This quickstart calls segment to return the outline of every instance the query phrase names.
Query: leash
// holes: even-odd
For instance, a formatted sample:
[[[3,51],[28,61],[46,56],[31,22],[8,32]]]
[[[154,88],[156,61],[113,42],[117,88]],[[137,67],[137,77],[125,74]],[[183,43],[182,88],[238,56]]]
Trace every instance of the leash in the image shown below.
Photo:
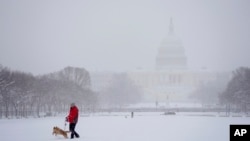
[[[66,130],[67,122],[65,120],[64,125],[64,132]]]

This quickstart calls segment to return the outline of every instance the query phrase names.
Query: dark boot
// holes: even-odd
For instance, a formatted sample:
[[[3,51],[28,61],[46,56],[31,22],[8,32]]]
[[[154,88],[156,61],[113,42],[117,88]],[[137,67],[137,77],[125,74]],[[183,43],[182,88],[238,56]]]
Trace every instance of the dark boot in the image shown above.
[[[74,133],[72,131],[71,135],[71,139],[75,138],[74,137]]]
[[[75,132],[76,139],[77,138],[79,138],[80,137],[78,133]]]

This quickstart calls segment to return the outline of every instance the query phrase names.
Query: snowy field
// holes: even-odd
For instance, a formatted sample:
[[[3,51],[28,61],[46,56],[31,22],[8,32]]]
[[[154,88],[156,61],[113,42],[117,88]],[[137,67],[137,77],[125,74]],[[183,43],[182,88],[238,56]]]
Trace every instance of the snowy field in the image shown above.
[[[133,118],[131,118],[129,113],[115,113],[110,114],[104,113],[102,114],[94,114],[87,116],[81,116],[78,124],[76,127],[76,131],[82,136],[78,139],[73,139],[79,141],[229,141],[229,124],[250,124],[250,117],[243,116],[241,117],[226,117],[215,115],[211,116],[211,114],[207,115],[203,115],[198,113],[178,113],[175,115],[162,115],[162,113],[135,113]],[[38,118],[18,119],[0,119],[0,129],[1,141],[46,141],[67,140],[60,136],[52,136],[52,129],[54,125],[64,129],[64,116],[59,116],[57,117]],[[67,123],[66,129],[68,129],[68,125]]]

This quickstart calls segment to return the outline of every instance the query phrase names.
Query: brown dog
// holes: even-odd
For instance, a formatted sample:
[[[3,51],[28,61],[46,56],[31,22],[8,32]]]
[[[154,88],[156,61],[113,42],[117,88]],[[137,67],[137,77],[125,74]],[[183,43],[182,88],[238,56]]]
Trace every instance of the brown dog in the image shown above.
[[[71,132],[69,131],[65,131],[55,126],[54,128],[53,126],[53,133],[52,134],[56,136],[57,136],[57,134],[63,135],[65,137],[63,138],[68,138],[67,133]]]

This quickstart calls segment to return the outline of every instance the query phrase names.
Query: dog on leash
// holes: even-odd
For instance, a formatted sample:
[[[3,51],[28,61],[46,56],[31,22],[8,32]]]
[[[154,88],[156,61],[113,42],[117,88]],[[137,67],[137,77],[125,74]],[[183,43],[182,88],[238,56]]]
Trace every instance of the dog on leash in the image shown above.
[[[62,135],[65,137],[63,138],[68,138],[67,133],[71,132],[69,131],[65,131],[56,126],[54,128],[53,126],[53,131],[52,135],[58,136],[56,135],[60,134],[58,135]]]

